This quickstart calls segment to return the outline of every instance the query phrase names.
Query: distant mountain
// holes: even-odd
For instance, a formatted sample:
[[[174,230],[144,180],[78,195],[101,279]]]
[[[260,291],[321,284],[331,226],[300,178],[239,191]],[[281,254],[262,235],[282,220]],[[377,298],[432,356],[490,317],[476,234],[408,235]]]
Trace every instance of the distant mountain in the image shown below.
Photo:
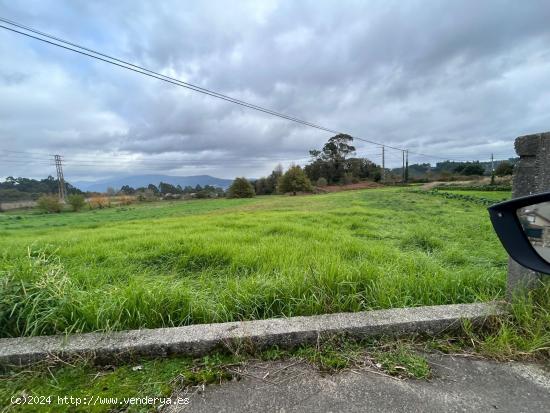
[[[150,184],[158,185],[162,182],[168,183],[174,185],[180,185],[180,187],[201,185],[202,186],[209,185],[225,189],[229,187],[233,180],[213,177],[208,175],[184,176],[152,175],[136,175],[95,181],[87,181],[73,182],[72,184],[83,191],[100,192],[105,192],[110,187],[119,190],[123,185],[128,185],[134,188],[145,187]]]

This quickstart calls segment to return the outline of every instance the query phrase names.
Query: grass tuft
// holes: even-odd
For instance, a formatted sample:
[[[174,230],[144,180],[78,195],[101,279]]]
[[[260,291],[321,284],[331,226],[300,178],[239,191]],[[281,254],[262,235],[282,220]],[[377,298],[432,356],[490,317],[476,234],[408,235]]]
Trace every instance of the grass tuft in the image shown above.
[[[487,327],[481,330],[475,329],[468,323],[464,323],[462,335],[433,339],[428,346],[449,353],[469,353],[498,360],[550,360],[550,281],[545,281],[536,289],[526,292],[518,293],[513,299],[507,315],[493,319]]]
[[[477,352],[497,359],[524,358],[532,358],[550,359],[550,282],[546,281],[539,288],[515,296],[510,307],[509,316],[496,319],[492,330],[479,332],[469,331],[469,338]]]
[[[375,351],[373,357],[383,371],[392,376],[421,379],[428,379],[431,375],[431,369],[426,359],[422,356],[410,348],[398,342],[395,347],[389,350],[381,351]]]
[[[0,330],[6,335],[19,336],[52,334],[69,331],[79,322],[76,317],[78,305],[74,291],[74,286],[58,257],[44,250],[29,249],[25,258],[15,260],[0,278]]]

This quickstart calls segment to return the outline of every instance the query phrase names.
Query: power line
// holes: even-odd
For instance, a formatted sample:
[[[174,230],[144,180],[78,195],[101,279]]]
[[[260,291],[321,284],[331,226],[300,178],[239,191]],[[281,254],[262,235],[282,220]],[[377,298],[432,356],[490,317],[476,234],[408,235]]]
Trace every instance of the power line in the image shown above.
[[[284,114],[259,106],[207,89],[170,77],[134,64],[128,63],[124,61],[92,50],[81,46],[74,46],[86,50],[91,51],[99,55],[97,56],[38,37],[1,25],[0,27],[13,32],[68,50],[108,63],[151,77],[170,83],[201,93],[224,100],[262,112],[276,116],[322,130],[332,133],[342,133],[335,130],[327,128]],[[384,145],[377,142],[366,140],[362,138],[356,138],[366,142],[378,145]],[[56,40],[66,44],[73,45],[74,43],[62,40]],[[56,39],[53,35],[40,34],[45,37]],[[8,20],[0,17],[0,21],[10,22]],[[35,30],[25,29],[37,33],[42,33]],[[108,60],[99,56],[104,56],[113,61]],[[24,27],[21,24],[16,27]],[[393,149],[403,150],[398,148]],[[115,62],[121,62],[121,64]]]
[[[27,37],[83,55],[151,77],[204,94],[268,114],[331,133],[338,134],[342,132],[313,123],[257,105],[228,96],[221,93],[170,77],[143,67],[108,55],[97,51],[46,33],[25,25],[0,17],[0,21],[43,37],[35,36],[0,24],[0,27]],[[372,140],[354,136],[355,139],[382,147],[393,149],[404,152],[406,149],[380,143]],[[422,154],[417,152],[409,151],[410,154],[415,154],[430,157],[434,159],[449,159],[438,156]],[[44,37],[55,41],[55,42],[44,39]]]
[[[52,160],[37,160],[31,159],[32,163],[27,160],[23,159],[10,159],[12,158],[6,159],[0,158],[1,163],[7,162],[5,163],[21,163],[26,164],[30,163],[37,164],[50,164]]]
[[[185,162],[195,160],[199,161],[202,160],[217,160],[228,159],[227,154],[220,155],[219,157],[203,158],[184,158],[172,159],[160,158],[156,159],[146,158],[139,158],[137,159],[127,155],[114,155],[93,156],[87,156],[85,157],[79,156],[64,158],[69,161],[86,162],[112,162],[114,158],[124,161],[151,162],[159,163],[168,162]],[[286,160],[296,159],[296,156],[276,157],[272,157],[268,155],[256,155],[255,159]],[[229,159],[248,160],[251,158],[236,158],[230,156]],[[304,156],[299,159],[304,159],[309,158],[308,156]]]
[[[200,159],[184,159],[167,161],[146,159],[140,160],[123,159],[118,161],[121,165],[130,164],[152,165],[163,166],[168,166],[176,164],[195,164],[217,162],[247,162],[251,163],[275,161],[286,161],[305,160],[309,158],[296,158],[292,157],[276,158],[259,158],[251,159],[239,158],[226,157],[222,158]],[[64,164],[85,165],[113,165],[113,159],[79,160],[69,158],[64,160]]]
[[[8,150],[4,149],[0,149],[0,152],[4,152],[12,154],[15,154],[12,156],[22,156],[18,154],[23,154],[27,156],[30,154],[31,155],[39,155],[43,157],[42,159],[53,156],[52,154],[48,154],[43,152],[36,152],[22,151]]]
[[[268,155],[257,155],[253,158],[232,157],[222,153],[219,157],[201,158],[193,157],[195,158],[138,158],[134,155],[128,154],[109,154],[100,156],[94,155],[81,155],[64,157],[60,156],[64,163],[91,164],[95,165],[105,163],[112,165],[113,161],[118,161],[136,164],[150,163],[156,165],[161,165],[179,163],[194,163],[224,161],[249,162],[281,161],[304,160],[309,159],[308,155],[298,158],[294,155],[275,157]],[[36,157],[24,154],[30,154],[34,152],[15,151],[11,151],[0,149],[0,160],[4,159],[2,152],[14,152],[14,155],[9,155],[9,158],[4,158],[10,161],[16,161],[26,163],[28,159],[40,161],[51,162],[51,157]]]
[[[99,156],[87,157],[82,156],[70,157],[61,157],[64,164],[69,165],[74,168],[100,166],[113,166],[113,162],[118,161],[117,166],[141,165],[149,167],[161,167],[178,166],[176,164],[190,165],[197,164],[206,164],[215,163],[220,161],[229,162],[246,162],[253,163],[271,161],[287,161],[306,160],[310,158],[306,156],[298,158],[292,156],[275,158],[267,156],[251,158],[230,157],[216,158],[152,159],[136,159],[130,155],[116,155],[97,157]],[[8,158],[0,157],[0,161],[5,163],[24,164],[47,165],[53,165],[51,158],[24,156],[23,154],[32,152],[14,151],[9,151],[19,153]],[[369,151],[355,150],[358,156],[378,159],[382,156],[380,152],[374,153]],[[386,152],[384,158],[398,162],[402,160],[402,153]],[[484,162],[489,161],[482,158],[478,161]],[[499,161],[498,157],[494,157],[495,161]],[[464,159],[468,160],[473,159],[470,157]],[[0,152],[8,150],[0,150]]]
[[[14,156],[12,155],[7,158],[0,158],[0,159],[4,159],[12,161],[24,161],[28,160],[39,161],[48,161],[52,159],[44,158],[38,158],[30,156],[24,157],[26,156],[20,155],[16,155]],[[4,156],[5,155],[0,154],[0,156]]]

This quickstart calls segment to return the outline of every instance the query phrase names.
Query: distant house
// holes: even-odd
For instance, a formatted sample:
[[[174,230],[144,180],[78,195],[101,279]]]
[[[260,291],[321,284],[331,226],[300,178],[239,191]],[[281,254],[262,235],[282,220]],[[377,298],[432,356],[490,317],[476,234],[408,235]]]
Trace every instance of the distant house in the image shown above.
[[[518,215],[526,234],[539,253],[539,248],[550,249],[550,202],[544,203],[524,208],[518,213]]]

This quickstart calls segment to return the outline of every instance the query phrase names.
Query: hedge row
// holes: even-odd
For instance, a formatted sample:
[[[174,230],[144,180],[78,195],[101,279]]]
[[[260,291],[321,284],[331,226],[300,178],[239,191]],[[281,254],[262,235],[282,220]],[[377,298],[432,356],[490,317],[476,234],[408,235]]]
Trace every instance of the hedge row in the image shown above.
[[[463,191],[473,191],[471,190],[480,191],[494,191],[511,192],[512,190],[511,185],[491,185],[469,186],[458,186],[446,185],[442,185],[435,188],[436,189],[444,190]]]
[[[500,200],[491,199],[477,196],[458,194],[440,191],[436,189],[433,189],[428,191],[418,190],[412,190],[411,192],[443,197],[449,199],[454,199],[471,202],[475,203],[480,205],[487,206],[500,202],[508,200],[504,198]]]

